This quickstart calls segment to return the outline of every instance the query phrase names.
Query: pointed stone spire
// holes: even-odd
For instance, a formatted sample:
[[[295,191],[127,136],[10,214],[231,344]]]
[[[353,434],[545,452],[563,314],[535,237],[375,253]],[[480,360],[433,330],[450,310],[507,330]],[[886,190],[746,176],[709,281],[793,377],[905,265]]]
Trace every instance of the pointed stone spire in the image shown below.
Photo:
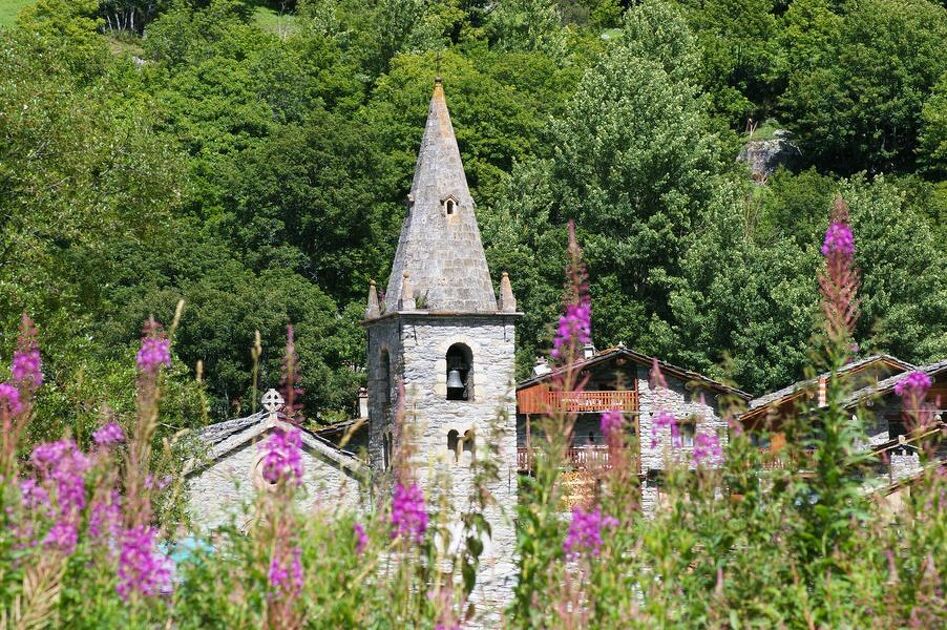
[[[401,294],[398,305],[398,310],[409,311],[417,310],[417,309],[415,296],[408,272],[404,271],[401,286]]]
[[[376,288],[376,284],[374,280],[371,280],[369,290],[367,306],[365,313],[365,319],[373,319],[380,316],[380,307]]]
[[[516,313],[516,299],[514,296],[508,274],[507,272],[503,272],[500,285],[500,294],[498,302],[499,311],[506,313]]]
[[[408,197],[409,210],[403,225],[386,293],[385,301],[388,312],[399,309],[405,272],[409,272],[416,296],[424,301],[425,309],[434,312],[476,313],[497,311],[497,304],[485,257],[475,213],[475,205],[468,188],[459,150],[447,106],[442,83],[437,79],[430,103],[427,121],[419,152],[411,191]]]

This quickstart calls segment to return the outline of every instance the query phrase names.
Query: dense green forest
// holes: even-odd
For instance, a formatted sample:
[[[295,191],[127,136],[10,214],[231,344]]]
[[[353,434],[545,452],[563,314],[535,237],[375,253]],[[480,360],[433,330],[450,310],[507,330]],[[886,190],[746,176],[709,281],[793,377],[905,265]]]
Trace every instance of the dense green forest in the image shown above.
[[[294,323],[309,417],[325,422],[350,414],[362,376],[365,337],[359,325],[369,279],[385,280],[396,243],[433,79],[442,74],[493,274],[508,271],[525,317],[518,331],[521,375],[546,346],[560,303],[567,220],[574,219],[590,265],[594,341],[600,347],[622,342],[759,393],[799,377],[816,319],[818,250],[832,198],[840,192],[850,203],[863,281],[860,349],[922,362],[947,355],[947,265],[941,251],[947,205],[947,8],[929,0],[665,0],[630,4],[613,0],[316,0],[265,4],[239,0],[37,0],[0,32],[0,316],[3,356],[10,352],[20,314],[27,310],[40,325],[48,373],[34,438],[59,435],[67,425],[83,439],[106,408],[122,413],[132,409],[133,351],[147,315],[169,323],[179,299],[185,300],[166,401],[166,431],[250,411],[253,332],[262,333],[261,386],[276,384],[287,323]],[[782,169],[760,185],[735,158],[748,138],[775,128],[789,129],[802,154],[792,171]]]

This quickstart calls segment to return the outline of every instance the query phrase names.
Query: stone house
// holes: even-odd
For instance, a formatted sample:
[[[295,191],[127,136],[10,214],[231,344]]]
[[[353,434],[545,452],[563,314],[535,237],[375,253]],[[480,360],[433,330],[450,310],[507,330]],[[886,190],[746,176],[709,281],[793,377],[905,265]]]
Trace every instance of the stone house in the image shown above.
[[[554,383],[561,371],[550,370],[540,363],[531,378],[517,384],[517,468],[521,474],[530,474],[531,452],[543,435],[537,424],[540,417],[554,409],[577,413],[569,453],[572,466],[580,469],[592,463],[607,463],[608,452],[600,427],[601,412],[620,409],[629,421],[629,431],[638,436],[635,458],[642,481],[642,499],[645,510],[653,508],[669,452],[688,460],[697,433],[714,433],[724,445],[728,438],[728,424],[725,418],[727,406],[736,402],[744,403],[750,399],[749,394],[710,378],[663,361],[657,361],[667,384],[666,388],[652,388],[649,374],[656,359],[620,345],[599,353],[587,346],[584,358],[575,366],[585,384],[581,392],[557,392]],[[673,450],[670,431],[653,429],[653,420],[660,412],[669,412],[675,417],[681,430],[681,447]],[[658,444],[652,447],[652,436]]]

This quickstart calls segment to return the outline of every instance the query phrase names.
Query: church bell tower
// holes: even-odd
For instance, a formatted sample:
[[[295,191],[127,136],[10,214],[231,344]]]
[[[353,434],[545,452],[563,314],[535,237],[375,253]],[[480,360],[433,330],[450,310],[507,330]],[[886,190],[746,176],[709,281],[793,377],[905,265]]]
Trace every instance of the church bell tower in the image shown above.
[[[464,506],[472,484],[471,463],[501,417],[499,448],[500,481],[489,489],[503,509],[514,509],[517,483],[514,360],[515,323],[519,315],[507,275],[502,275],[498,299],[489,273],[475,213],[475,205],[469,190],[440,79],[435,82],[408,202],[408,207],[383,301],[371,284],[364,323],[368,338],[369,455],[375,476],[390,470],[400,450],[393,417],[401,402],[406,407],[405,422],[413,424],[414,467],[423,484],[429,483],[431,468],[442,467],[449,471],[454,504]],[[493,565],[495,576],[484,575],[483,585],[502,578],[511,563],[515,538],[511,525],[503,524],[498,513],[486,515],[494,531],[481,569],[488,573]]]

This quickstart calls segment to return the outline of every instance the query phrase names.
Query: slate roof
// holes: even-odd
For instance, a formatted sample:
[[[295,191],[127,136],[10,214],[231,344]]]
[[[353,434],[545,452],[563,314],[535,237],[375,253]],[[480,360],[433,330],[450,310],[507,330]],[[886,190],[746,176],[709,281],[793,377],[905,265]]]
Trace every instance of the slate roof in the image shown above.
[[[658,359],[658,364],[664,373],[670,374],[687,382],[698,382],[710,389],[720,392],[737,396],[745,400],[749,400],[751,395],[735,387],[730,386],[700,374]],[[655,358],[620,345],[597,353],[593,357],[576,363],[574,369],[582,370],[591,368],[609,361],[620,356],[626,357],[640,364],[648,366],[652,365]],[[521,381],[517,385],[517,391],[550,379],[557,374],[562,373],[564,369],[560,368],[547,374],[531,377]]]
[[[876,384],[868,386],[854,392],[846,398],[843,404],[848,407],[873,397],[890,393],[901,379],[906,377],[904,373],[900,373],[889,377],[880,381]],[[947,370],[947,359],[926,365],[917,367],[913,366],[909,369],[923,372],[932,377],[936,376]]]
[[[814,386],[823,378],[830,376],[831,372],[825,372],[815,377],[794,383],[788,386],[761,396],[750,401],[747,409],[751,411],[760,408],[789,397],[798,392],[805,391]],[[885,361],[901,366],[905,371],[913,369],[913,365],[888,354],[876,354],[847,363],[838,373],[844,373],[849,372],[874,362]]]
[[[445,98],[443,86],[439,79],[435,85],[429,108],[427,122],[418,155],[409,201],[409,209],[403,225],[385,295],[385,313],[398,312],[403,284],[403,274],[407,272],[419,310],[436,312],[477,313],[495,313],[498,309],[475,214],[475,204],[469,191],[459,150]],[[448,199],[452,202],[453,213],[447,214]]]
[[[246,443],[258,438],[270,428],[270,414],[265,409],[246,417],[233,419],[210,425],[201,430],[197,436],[208,445],[208,455],[205,461],[191,463],[187,468],[187,474],[192,474],[225,457],[231,452],[243,447]],[[365,465],[354,453],[341,448],[316,432],[300,427],[304,446],[335,462],[344,468],[361,473],[366,472]],[[291,426],[282,412],[276,412],[275,426],[286,428]]]

